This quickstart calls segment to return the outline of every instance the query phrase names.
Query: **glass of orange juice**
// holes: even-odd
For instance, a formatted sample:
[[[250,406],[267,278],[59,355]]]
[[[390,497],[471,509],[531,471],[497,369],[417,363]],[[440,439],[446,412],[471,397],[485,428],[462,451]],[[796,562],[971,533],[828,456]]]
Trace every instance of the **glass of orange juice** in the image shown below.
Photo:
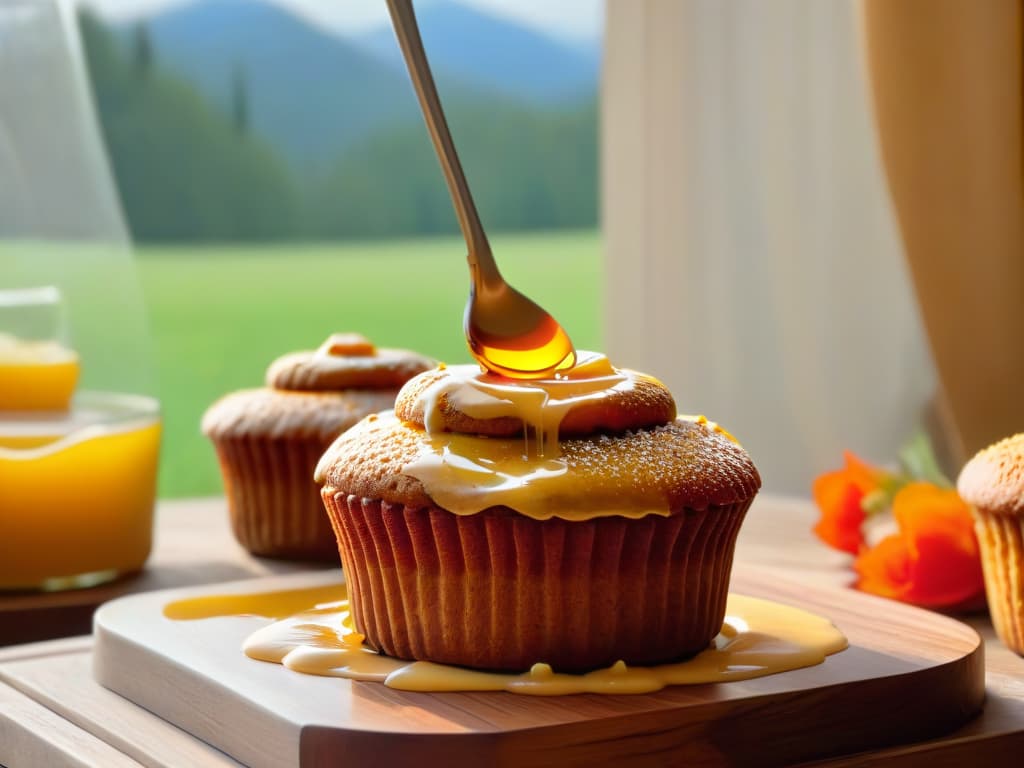
[[[56,589],[89,586],[141,568],[150,552],[161,424],[158,403],[153,398],[123,393],[75,391],[80,359],[67,343],[59,291],[50,287],[0,292],[0,589]]]
[[[51,285],[44,287],[0,291],[0,412],[35,411],[63,411],[68,409],[79,376],[79,359],[77,354],[67,346],[63,304],[59,290]]]

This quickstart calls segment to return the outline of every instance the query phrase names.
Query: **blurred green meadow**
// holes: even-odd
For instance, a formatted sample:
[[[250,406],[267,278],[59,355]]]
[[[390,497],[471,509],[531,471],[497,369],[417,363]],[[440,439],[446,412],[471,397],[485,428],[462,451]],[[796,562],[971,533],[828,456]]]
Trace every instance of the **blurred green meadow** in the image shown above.
[[[411,348],[450,363],[469,361],[462,330],[462,311],[469,287],[464,245],[460,238],[435,238],[314,245],[139,247],[137,263],[149,317],[164,425],[159,494],[165,498],[221,493],[221,483],[212,448],[198,430],[202,413],[218,397],[234,389],[261,386],[266,367],[276,356],[289,351],[314,348],[332,331],[359,331],[379,345]],[[505,234],[493,239],[493,249],[507,279],[557,317],[580,349],[601,349],[601,243],[597,232]]]

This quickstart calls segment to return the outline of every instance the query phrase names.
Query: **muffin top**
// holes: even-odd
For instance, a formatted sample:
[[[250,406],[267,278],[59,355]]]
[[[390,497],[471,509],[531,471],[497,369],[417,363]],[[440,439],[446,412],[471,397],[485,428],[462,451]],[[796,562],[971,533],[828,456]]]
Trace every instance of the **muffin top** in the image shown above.
[[[980,451],[962,469],[957,482],[958,492],[966,502],[993,514],[1024,515],[1024,432],[1004,439]]]
[[[435,365],[434,361],[408,350],[376,347],[361,335],[352,333],[332,334],[316,351],[304,351],[287,354],[274,361],[267,370],[266,385],[276,389],[294,391],[332,391],[355,388],[376,389],[399,388],[415,375],[430,369]]]
[[[474,366],[458,366],[425,373],[410,381],[399,394],[394,414],[373,414],[337,440],[322,458],[316,472],[326,494],[350,494],[418,508],[436,506],[457,514],[471,514],[502,507],[536,519],[558,518],[577,520],[614,515],[637,518],[652,514],[667,516],[686,509],[701,510],[748,501],[760,488],[760,478],[748,454],[728,434],[702,417],[676,417],[674,400],[662,384],[650,376],[611,367],[605,357],[587,354],[575,374],[542,381],[513,381],[483,374]]]
[[[388,409],[393,406],[396,390],[354,390],[346,392],[306,392],[297,397],[295,393],[266,388],[237,391],[224,396],[212,405],[203,416],[201,427],[204,434],[210,437],[228,437],[261,436],[274,438],[289,437],[316,437],[326,441],[335,437],[342,431],[351,427],[369,414]]]
[[[359,334],[332,334],[317,350],[286,354],[274,361],[267,371],[267,387],[237,391],[218,400],[205,413],[201,426],[203,433],[211,437],[241,436],[298,437],[317,437],[326,441],[352,426],[367,414],[391,408],[398,390],[409,378],[433,367],[433,361],[408,350],[380,349]]]
[[[522,383],[485,375],[476,380],[480,389],[468,394],[458,374],[458,369],[440,368],[415,377],[400,392],[395,404],[395,414],[400,419],[426,428],[429,419],[429,430],[495,437],[520,436],[529,426],[530,416],[518,403],[504,397],[512,389],[524,387]],[[614,433],[666,424],[676,417],[676,405],[669,390],[657,379],[640,374],[615,373],[610,367],[604,375],[587,378],[567,378],[538,381],[539,396],[548,407],[559,400],[559,390],[593,382],[597,385],[590,392],[575,390],[563,413],[544,414],[548,421],[557,417],[557,437],[578,437],[601,433]]]

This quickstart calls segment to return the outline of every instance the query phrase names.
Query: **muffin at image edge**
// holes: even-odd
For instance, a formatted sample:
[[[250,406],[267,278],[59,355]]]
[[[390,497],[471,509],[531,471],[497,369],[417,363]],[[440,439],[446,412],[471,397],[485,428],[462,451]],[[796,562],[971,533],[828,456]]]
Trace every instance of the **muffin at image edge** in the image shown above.
[[[261,556],[328,561],[338,559],[335,539],[312,476],[319,458],[334,439],[368,414],[393,407],[396,392],[407,379],[432,366],[434,362],[407,350],[379,349],[357,334],[334,334],[316,351],[291,353],[276,360],[267,370],[266,387],[230,393],[212,405],[202,419],[202,431],[212,440],[219,460],[234,535],[249,552]]]
[[[596,401],[583,402],[561,421],[559,449],[570,488],[554,486],[544,493],[551,515],[527,513],[498,503],[473,512],[455,513],[433,499],[427,486],[408,472],[439,439],[436,425],[429,436],[422,425],[440,417],[449,436],[464,450],[522,446],[523,422],[507,417],[475,419],[444,396],[437,399],[435,413],[424,415],[422,394],[447,372],[433,371],[411,380],[399,396],[395,414],[372,415],[336,441],[317,468],[323,497],[335,527],[357,628],[370,646],[391,656],[488,669],[524,671],[537,662],[547,662],[557,671],[584,671],[623,661],[641,666],[688,657],[704,649],[722,627],[734,546],[740,524],[759,487],[760,477],[745,450],[704,419],[676,419],[675,403],[663,385],[647,377],[630,390]],[[649,513],[633,492],[655,494],[664,507]]]
[[[957,487],[962,498],[971,505],[981,552],[988,604],[996,632],[1005,645],[1018,654],[1024,656],[1024,434],[1016,434],[982,450],[965,465],[958,478]]]

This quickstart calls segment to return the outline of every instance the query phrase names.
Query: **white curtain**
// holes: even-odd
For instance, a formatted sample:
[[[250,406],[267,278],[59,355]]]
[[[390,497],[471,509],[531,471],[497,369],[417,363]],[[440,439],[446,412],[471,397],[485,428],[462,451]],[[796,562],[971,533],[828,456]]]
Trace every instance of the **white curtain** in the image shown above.
[[[872,125],[854,2],[801,0],[608,0],[602,120],[603,216],[607,254],[606,337],[612,360],[659,376],[672,388],[681,412],[701,412],[732,430],[750,451],[769,490],[807,495],[813,475],[840,462],[844,447],[880,462],[893,462],[900,444],[911,434],[934,387],[934,376],[908,281]]]

